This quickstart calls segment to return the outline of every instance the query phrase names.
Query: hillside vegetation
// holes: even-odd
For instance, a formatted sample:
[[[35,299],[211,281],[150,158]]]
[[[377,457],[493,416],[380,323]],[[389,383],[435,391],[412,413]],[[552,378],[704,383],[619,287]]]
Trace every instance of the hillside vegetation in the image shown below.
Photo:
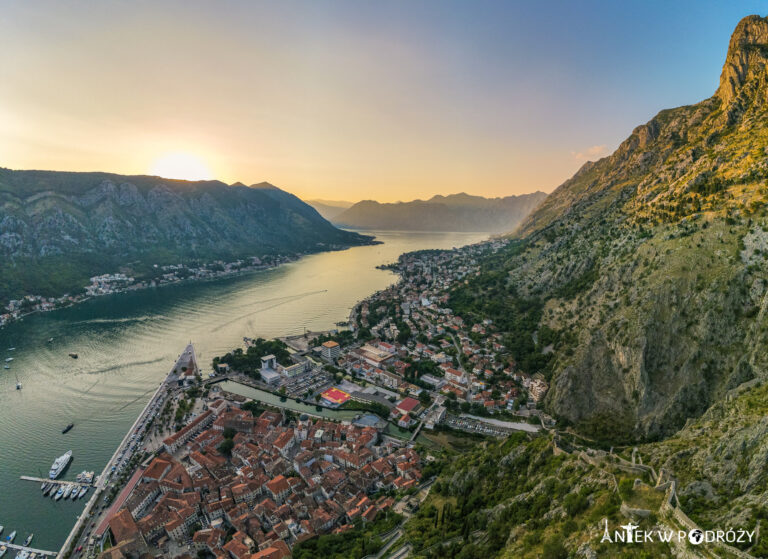
[[[93,275],[115,272],[120,268],[139,277],[153,265],[195,261],[227,260],[267,254],[292,254],[339,248],[369,242],[371,238],[337,229],[301,200],[267,183],[247,186],[241,184],[227,185],[218,181],[191,182],[144,176],[126,176],[104,173],[72,173],[45,171],[14,171],[0,168],[0,257],[4,261],[0,271],[0,302],[26,294],[57,296],[83,287]]]
[[[520,347],[526,372],[544,371],[552,383],[545,406],[562,421],[591,436],[616,441],[652,439],[669,436],[723,398],[727,391],[749,380],[766,377],[766,330],[768,231],[768,111],[768,21],[755,15],[743,20],[734,32],[718,92],[699,104],[663,111],[633,132],[610,157],[588,163],[544,201],[523,223],[505,251],[484,260],[482,274],[452,294],[460,313],[475,318],[485,315],[505,323]],[[541,334],[555,350],[542,356]]]

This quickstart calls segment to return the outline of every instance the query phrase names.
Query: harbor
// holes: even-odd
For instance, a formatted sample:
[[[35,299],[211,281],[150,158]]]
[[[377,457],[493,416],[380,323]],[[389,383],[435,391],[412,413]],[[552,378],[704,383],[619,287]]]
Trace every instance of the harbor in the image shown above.
[[[96,489],[91,489],[85,499],[56,501],[41,497],[39,484],[19,480],[21,475],[45,478],[53,459],[71,448],[74,456],[71,469],[101,472],[130,428],[189,340],[193,339],[205,378],[211,358],[242,345],[243,336],[271,338],[327,330],[346,317],[356,302],[396,280],[392,273],[375,267],[395,260],[403,252],[428,248],[447,248],[481,240],[481,234],[407,234],[384,232],[376,235],[384,244],[308,256],[282,267],[249,275],[206,282],[170,285],[166,287],[95,298],[76,306],[33,315],[0,329],[1,358],[14,357],[10,370],[0,369],[0,391],[5,399],[0,414],[0,444],[15,451],[5,453],[0,474],[0,523],[25,533],[34,532],[38,548],[59,549]],[[261,395],[266,403],[300,407],[292,398],[282,404],[277,396]],[[300,298],[296,295],[324,289],[328,291]],[[64,436],[61,431],[72,422],[75,427]],[[16,373],[24,389],[16,391]],[[78,352],[79,359],[69,357],[68,352]],[[340,409],[333,416],[349,413]],[[14,558],[10,551],[3,559]]]
[[[168,396],[171,386],[170,382],[177,374],[191,366],[197,369],[197,359],[191,341],[176,360],[172,368],[160,384],[142,411],[128,430],[97,480],[96,489],[63,544],[59,552],[59,558],[64,559],[69,557],[77,545],[86,547],[86,556],[95,555],[95,538],[86,539],[83,535],[84,528],[89,521],[94,525],[104,526],[108,520],[112,509],[96,514],[95,508],[100,498],[108,487],[110,479],[121,464],[127,464],[128,458],[124,453],[131,447],[130,442],[136,438],[142,441],[144,429],[151,418],[163,404]],[[132,448],[138,450],[135,443]]]

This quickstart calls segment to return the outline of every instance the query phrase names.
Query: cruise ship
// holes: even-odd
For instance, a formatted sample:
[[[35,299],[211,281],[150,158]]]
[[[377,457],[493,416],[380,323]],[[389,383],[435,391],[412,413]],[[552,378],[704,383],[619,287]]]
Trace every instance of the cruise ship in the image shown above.
[[[55,460],[51,467],[49,474],[49,479],[55,479],[59,477],[67,466],[72,458],[72,452],[70,449],[69,451]]]

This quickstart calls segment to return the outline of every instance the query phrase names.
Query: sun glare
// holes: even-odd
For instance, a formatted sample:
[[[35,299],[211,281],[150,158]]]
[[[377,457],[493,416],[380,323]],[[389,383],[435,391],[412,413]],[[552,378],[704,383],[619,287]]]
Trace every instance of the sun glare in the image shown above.
[[[210,170],[207,166],[200,158],[185,152],[174,152],[163,155],[154,162],[150,170],[151,174],[166,178],[188,180],[192,181],[201,180],[209,180],[213,178]]]

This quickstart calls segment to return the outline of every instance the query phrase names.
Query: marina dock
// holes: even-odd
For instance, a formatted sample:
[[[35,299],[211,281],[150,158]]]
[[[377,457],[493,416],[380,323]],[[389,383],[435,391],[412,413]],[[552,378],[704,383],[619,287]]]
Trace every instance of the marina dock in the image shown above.
[[[76,485],[80,487],[94,487],[94,484],[92,483],[64,480],[56,480],[45,478],[41,478],[30,476],[20,476],[21,480],[36,482],[41,483],[50,483],[58,485]]]
[[[58,553],[53,551],[49,551],[36,549],[33,548],[7,542],[0,542],[0,545],[5,546],[10,549],[12,549],[20,551],[25,550],[30,553],[34,553],[39,556],[52,557],[56,557]]]

